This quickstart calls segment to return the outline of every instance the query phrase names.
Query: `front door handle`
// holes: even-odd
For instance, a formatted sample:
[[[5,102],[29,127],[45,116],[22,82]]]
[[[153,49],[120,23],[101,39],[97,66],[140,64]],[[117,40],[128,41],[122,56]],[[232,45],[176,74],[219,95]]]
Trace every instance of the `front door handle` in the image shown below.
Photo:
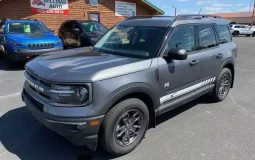
[[[197,60],[192,60],[194,61],[190,62],[190,66],[195,66],[200,62]]]
[[[218,59],[223,57],[223,53],[218,53],[216,57],[218,58]]]

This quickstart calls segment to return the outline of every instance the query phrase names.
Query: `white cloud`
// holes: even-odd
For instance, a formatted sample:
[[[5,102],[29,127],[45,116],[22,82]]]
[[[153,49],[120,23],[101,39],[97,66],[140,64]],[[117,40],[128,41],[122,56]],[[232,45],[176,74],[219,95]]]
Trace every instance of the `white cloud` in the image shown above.
[[[250,9],[250,7],[243,7],[245,8],[241,8],[237,11],[242,12],[248,12]]]
[[[207,14],[211,14],[220,13],[231,13],[233,11],[227,10],[222,10],[218,11],[208,11]]]
[[[213,7],[205,7],[206,10],[213,11],[219,11],[224,9],[219,7],[218,8],[214,7]]]
[[[191,1],[189,0],[179,0],[177,1],[184,2]]]
[[[195,4],[200,5],[210,4],[214,2],[213,1],[199,1]]]
[[[240,6],[239,7],[244,5],[242,4],[236,4],[236,6]]]
[[[233,5],[231,4],[224,4],[216,3],[211,5],[214,5],[212,6],[219,7],[229,7]]]

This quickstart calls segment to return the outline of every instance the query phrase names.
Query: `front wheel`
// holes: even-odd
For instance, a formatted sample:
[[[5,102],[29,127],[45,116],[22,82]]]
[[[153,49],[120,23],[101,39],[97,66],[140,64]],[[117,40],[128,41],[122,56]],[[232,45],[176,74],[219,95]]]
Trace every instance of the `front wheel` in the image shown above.
[[[136,148],[142,140],[148,128],[149,118],[149,113],[147,107],[144,102],[139,99],[135,98],[131,98],[123,101],[119,103],[110,110],[106,115],[101,128],[99,137],[101,137],[99,141],[102,147],[109,153],[115,156],[121,156],[126,154],[130,152]]]
[[[255,37],[255,32],[253,32],[252,36]]]
[[[233,78],[232,75],[231,71],[227,68],[223,68],[220,73],[216,81],[216,85],[212,93],[212,97],[215,102],[219,102],[224,100],[227,96],[230,90],[232,83]]]

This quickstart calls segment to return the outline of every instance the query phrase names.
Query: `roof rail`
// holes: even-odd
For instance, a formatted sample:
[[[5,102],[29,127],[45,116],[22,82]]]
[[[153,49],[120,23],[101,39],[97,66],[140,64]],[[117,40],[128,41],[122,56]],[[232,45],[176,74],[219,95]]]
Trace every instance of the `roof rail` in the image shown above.
[[[211,18],[223,18],[219,16],[208,15],[194,14],[187,14],[185,15],[178,15],[175,20],[177,21],[180,20],[187,20],[196,19]]]
[[[23,20],[32,20],[39,21],[37,19],[29,18],[20,18]]]
[[[163,17],[167,18],[170,18],[175,16],[171,16],[157,15],[139,15],[137,16],[133,16],[126,19],[127,20],[139,19],[146,18],[165,18]]]

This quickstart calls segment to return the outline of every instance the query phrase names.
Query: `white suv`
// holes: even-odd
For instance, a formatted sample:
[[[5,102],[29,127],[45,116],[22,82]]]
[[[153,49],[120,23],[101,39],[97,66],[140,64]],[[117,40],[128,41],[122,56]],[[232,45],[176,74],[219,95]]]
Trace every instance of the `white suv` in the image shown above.
[[[244,35],[249,36],[253,35],[251,36],[255,37],[255,28],[253,28],[248,25],[244,25],[234,24],[236,25],[232,25],[231,28],[231,32],[233,36]]]

